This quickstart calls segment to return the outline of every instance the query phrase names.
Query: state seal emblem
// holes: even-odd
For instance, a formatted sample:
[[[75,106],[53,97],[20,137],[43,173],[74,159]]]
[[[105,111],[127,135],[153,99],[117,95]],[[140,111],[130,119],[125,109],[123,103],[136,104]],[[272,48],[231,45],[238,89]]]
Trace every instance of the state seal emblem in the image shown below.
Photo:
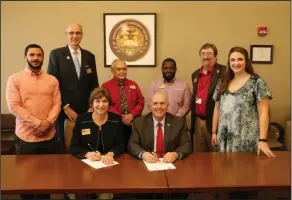
[[[145,26],[139,21],[135,19],[127,19],[119,22],[113,27],[110,33],[109,40],[110,47],[112,51],[117,57],[126,61],[136,61],[143,57],[148,52],[150,45],[150,36],[149,32]]]

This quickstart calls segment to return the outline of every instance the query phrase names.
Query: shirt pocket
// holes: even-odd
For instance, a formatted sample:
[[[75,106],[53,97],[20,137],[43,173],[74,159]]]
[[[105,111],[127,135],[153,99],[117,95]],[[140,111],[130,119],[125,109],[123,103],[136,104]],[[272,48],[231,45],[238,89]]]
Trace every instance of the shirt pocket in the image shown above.
[[[128,103],[136,100],[137,98],[136,99],[137,93],[137,89],[135,88],[129,88],[131,87],[127,88],[127,96],[126,94],[128,101]]]

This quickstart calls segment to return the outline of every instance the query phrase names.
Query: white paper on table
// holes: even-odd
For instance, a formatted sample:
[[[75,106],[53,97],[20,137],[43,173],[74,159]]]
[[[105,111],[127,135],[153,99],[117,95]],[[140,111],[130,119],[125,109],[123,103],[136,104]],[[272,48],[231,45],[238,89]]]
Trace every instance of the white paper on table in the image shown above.
[[[105,164],[101,161],[91,161],[88,159],[82,159],[81,161],[96,169],[107,167],[119,164],[118,162],[114,161],[114,164],[107,165]]]
[[[166,163],[162,162],[162,157],[161,159],[160,157],[159,162],[153,163],[149,163],[143,160],[146,166],[149,171],[164,170],[172,169],[176,169],[176,167],[171,163]]]

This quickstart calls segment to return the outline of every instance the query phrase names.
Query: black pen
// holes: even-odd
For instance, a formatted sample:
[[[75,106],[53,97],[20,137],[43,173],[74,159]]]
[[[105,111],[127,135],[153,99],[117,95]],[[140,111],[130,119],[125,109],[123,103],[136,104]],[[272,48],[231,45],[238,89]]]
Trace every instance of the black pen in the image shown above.
[[[153,152],[149,150],[148,151],[148,152],[156,157],[158,156]]]
[[[153,152],[149,150],[148,151],[149,153],[156,157],[158,162],[160,162],[159,158],[158,157],[155,152]]]
[[[98,151],[93,149],[91,145],[88,143],[88,145],[93,152],[98,152]]]

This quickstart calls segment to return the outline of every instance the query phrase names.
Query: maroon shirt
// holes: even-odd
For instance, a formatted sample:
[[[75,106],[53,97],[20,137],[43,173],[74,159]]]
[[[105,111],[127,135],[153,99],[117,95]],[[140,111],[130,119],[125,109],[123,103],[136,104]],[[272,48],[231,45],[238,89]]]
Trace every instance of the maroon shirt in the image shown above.
[[[125,80],[124,81],[124,88],[126,95],[128,106],[128,113],[133,115],[133,117],[138,117],[136,116],[142,115],[141,114],[143,110],[145,101],[141,91],[137,83],[128,79],[127,79]],[[120,91],[119,81],[114,78],[110,80],[105,83],[101,86],[108,89],[111,95],[112,100],[112,104],[109,109],[108,111],[111,112],[121,115]]]
[[[208,92],[211,80],[212,73],[215,65],[213,65],[207,73],[206,75],[203,71],[203,67],[201,67],[199,74],[199,79],[196,92],[195,101],[195,114],[201,116],[206,116],[206,104],[208,96]],[[197,99],[201,99],[201,104],[197,103]]]

